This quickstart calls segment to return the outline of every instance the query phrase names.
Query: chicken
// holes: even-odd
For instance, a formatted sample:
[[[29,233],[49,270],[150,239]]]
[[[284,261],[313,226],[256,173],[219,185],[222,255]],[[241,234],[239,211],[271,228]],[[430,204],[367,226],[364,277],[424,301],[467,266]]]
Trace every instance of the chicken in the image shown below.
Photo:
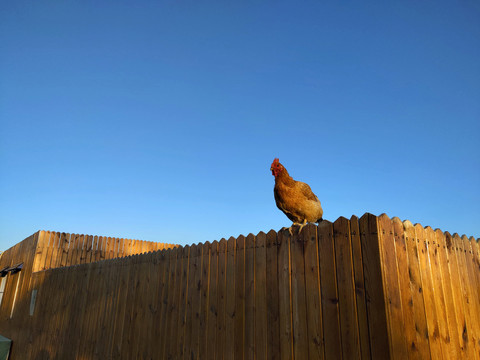
[[[278,158],[275,158],[271,166],[272,175],[275,177],[274,196],[277,207],[294,223],[288,229],[291,235],[293,225],[300,225],[299,234],[304,226],[309,222],[313,222],[317,223],[322,221],[323,211],[320,202],[317,197],[312,191],[309,185],[299,181],[295,181],[288,173],[284,166],[280,163]]]

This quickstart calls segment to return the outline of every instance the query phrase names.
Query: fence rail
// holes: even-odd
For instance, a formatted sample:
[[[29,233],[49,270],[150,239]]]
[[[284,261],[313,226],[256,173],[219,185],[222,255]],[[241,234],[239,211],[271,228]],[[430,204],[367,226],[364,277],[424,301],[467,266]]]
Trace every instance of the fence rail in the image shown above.
[[[0,333],[14,340],[12,359],[56,358],[63,359],[147,358],[158,359],[407,359],[480,359],[480,254],[478,241],[386,217],[366,214],[360,218],[340,218],[333,223],[324,220],[319,226],[309,225],[291,237],[287,231],[262,233],[130,256],[24,274],[31,279],[26,287],[10,320],[3,315],[10,311],[11,302],[3,303],[0,309]],[[34,316],[29,315],[31,295],[36,290]]]

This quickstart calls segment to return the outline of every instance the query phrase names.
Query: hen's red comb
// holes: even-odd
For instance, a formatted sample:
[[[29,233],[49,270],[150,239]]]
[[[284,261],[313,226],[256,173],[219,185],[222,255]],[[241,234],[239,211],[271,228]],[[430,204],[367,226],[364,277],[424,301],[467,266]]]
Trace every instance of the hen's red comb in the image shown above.
[[[279,159],[277,158],[275,158],[272,164],[278,164],[279,163]]]

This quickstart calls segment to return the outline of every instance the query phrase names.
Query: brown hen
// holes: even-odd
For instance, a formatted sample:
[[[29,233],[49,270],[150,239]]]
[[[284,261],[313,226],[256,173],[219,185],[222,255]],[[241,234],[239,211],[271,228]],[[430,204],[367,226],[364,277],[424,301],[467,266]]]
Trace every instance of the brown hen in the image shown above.
[[[308,184],[294,180],[289,174],[283,165],[280,163],[278,158],[275,158],[270,169],[275,179],[274,194],[276,205],[293,223],[288,230],[292,235],[292,225],[300,225],[299,233],[308,222],[313,222],[317,223],[322,221],[323,211],[320,202],[317,197],[312,191]]]

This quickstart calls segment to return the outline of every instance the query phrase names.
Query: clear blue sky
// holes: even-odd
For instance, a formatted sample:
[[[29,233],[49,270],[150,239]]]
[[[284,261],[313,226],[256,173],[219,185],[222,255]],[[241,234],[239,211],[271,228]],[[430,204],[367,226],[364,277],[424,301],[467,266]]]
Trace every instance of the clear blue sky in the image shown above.
[[[0,13],[0,251],[7,248],[40,229],[187,244],[290,226],[291,222],[276,208],[273,197],[274,179],[268,167],[277,156],[295,179],[308,182],[322,202],[325,218],[332,221],[341,216],[384,213],[447,231],[480,237],[480,6],[478,1],[106,1],[17,1],[2,1]]]

